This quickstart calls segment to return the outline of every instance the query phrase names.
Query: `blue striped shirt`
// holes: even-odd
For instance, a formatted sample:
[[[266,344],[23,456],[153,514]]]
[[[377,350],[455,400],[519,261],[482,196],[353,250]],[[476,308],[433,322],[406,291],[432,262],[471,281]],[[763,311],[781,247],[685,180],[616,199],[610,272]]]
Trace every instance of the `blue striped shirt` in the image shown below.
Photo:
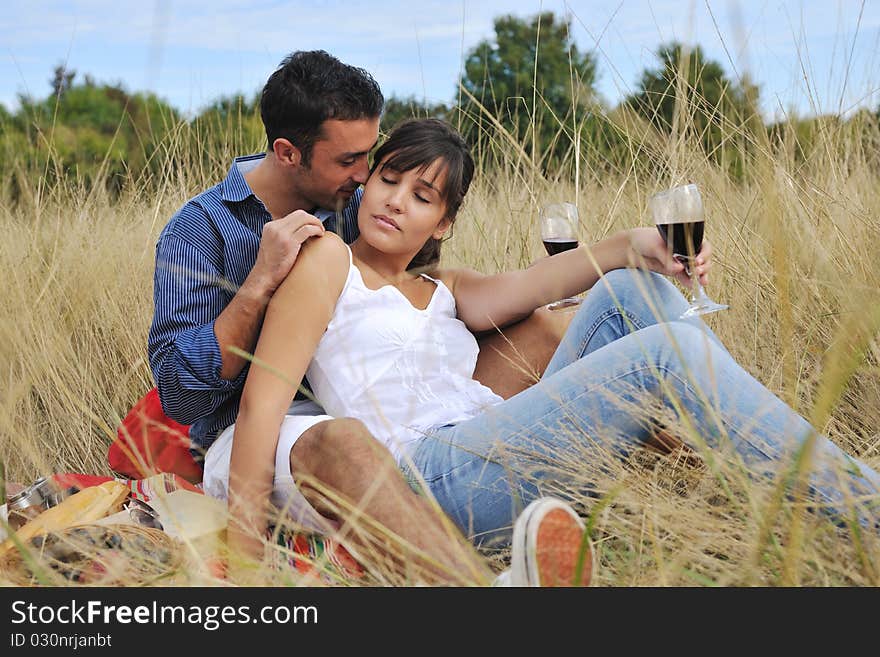
[[[265,154],[236,158],[227,176],[222,182],[191,199],[172,217],[161,233],[157,243],[154,282],[154,315],[149,334],[148,349],[150,365],[165,415],[183,424],[189,424],[193,455],[199,460],[218,434],[235,421],[248,366],[232,381],[220,377],[222,360],[214,329],[215,320],[229,303],[255,264],[263,227],[271,218],[263,204],[253,193],[242,175],[265,158]],[[328,229],[338,233],[349,244],[358,236],[357,211],[363,191],[358,189],[342,212],[341,223],[333,212],[320,210],[314,212]]]

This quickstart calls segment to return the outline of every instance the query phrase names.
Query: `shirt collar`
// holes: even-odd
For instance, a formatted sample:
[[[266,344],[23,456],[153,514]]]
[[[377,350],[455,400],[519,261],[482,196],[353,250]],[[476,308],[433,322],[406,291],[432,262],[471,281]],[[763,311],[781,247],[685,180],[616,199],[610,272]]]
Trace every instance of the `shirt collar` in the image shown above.
[[[325,209],[324,208],[316,207],[310,212],[318,219],[323,222],[336,217],[336,213],[334,211]]]
[[[254,167],[261,160],[266,157],[264,152],[259,154],[236,157],[226,177],[221,184],[221,193],[223,201],[234,202],[241,202],[252,196],[253,192],[247,183],[242,173],[241,168],[246,171]]]
[[[342,217],[337,215],[336,211],[315,206],[310,212],[312,214],[322,221],[332,218],[338,219]],[[354,207],[356,215],[356,209],[359,205],[364,189],[362,185],[361,187],[357,188],[349,199],[341,209],[344,210]]]
[[[256,198],[244,177],[242,170],[248,171],[254,167],[265,157],[265,153],[236,157],[226,177],[221,184],[221,193],[223,201],[232,202],[241,202],[251,197]],[[322,208],[314,208],[311,213],[323,223],[331,222],[329,228],[333,229],[336,221],[336,212]]]

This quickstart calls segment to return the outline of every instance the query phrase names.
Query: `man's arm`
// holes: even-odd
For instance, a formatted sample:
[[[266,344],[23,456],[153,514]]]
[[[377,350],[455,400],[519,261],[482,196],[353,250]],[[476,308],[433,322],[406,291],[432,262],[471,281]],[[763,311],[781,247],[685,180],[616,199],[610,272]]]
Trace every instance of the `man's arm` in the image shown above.
[[[232,394],[243,384],[243,367],[231,378],[222,377],[223,362],[220,345],[215,334],[215,322],[234,294],[218,267],[196,247],[173,235],[165,235],[158,244],[154,280],[154,315],[149,336],[148,349],[151,369],[165,413],[178,422],[188,424],[215,411]]]
[[[321,222],[314,216],[301,210],[297,210],[279,219],[268,222],[263,229],[256,263],[239,290],[214,323],[214,332],[219,345],[222,359],[221,378],[229,380],[235,379],[246,366],[246,359],[231,352],[228,347],[236,347],[248,353],[253,353],[266,309],[275,291],[288,275],[304,242],[310,237],[324,235],[325,229]]]
[[[263,318],[272,293],[268,287],[256,283],[249,278],[243,284],[214,322],[214,333],[221,357],[220,379],[235,380],[248,363],[245,358],[233,352],[229,347],[235,347],[247,353],[252,353],[256,344]]]
[[[242,388],[247,360],[231,351],[232,346],[248,353],[253,352],[269,300],[292,266],[303,242],[311,236],[323,234],[324,228],[316,218],[302,211],[297,211],[280,219],[267,223],[263,230],[256,263],[241,287],[236,290],[224,279],[219,262],[207,256],[202,249],[173,234],[164,235],[157,246],[156,268],[154,282],[154,316],[149,338],[150,364],[165,414],[175,420],[187,424],[212,413],[235,392]],[[198,208],[188,207],[189,212],[203,212]]]

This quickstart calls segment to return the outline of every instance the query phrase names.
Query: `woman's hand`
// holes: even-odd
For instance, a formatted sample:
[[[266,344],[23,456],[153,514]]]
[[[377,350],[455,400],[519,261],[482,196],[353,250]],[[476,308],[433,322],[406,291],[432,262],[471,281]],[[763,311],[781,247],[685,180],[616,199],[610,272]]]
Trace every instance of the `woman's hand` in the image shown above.
[[[664,239],[656,228],[641,227],[625,231],[628,244],[626,261],[629,266],[647,269],[666,275],[674,277],[686,288],[691,288],[691,281],[683,264],[674,258]],[[693,273],[699,276],[701,284],[705,286],[708,282],[708,273],[712,265],[711,255],[712,251],[711,245],[708,240],[704,238],[700,251],[696,257],[696,265]]]

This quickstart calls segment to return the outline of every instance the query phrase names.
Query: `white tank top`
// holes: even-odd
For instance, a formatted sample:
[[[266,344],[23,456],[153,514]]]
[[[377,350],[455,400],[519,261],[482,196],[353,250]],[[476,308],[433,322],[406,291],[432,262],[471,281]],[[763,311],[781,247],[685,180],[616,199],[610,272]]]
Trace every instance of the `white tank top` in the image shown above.
[[[350,264],[348,276],[329,325],[318,345],[306,375],[314,394],[329,415],[336,417],[352,417],[362,421],[376,438],[385,444],[399,462],[409,445],[423,436],[428,429],[469,419],[485,408],[503,399],[472,378],[478,353],[477,342],[464,323],[457,318],[455,301],[451,292],[441,281],[422,275],[437,285],[427,309],[419,310],[394,286],[388,284],[377,290],[367,289],[359,270],[352,262],[349,248]]]

